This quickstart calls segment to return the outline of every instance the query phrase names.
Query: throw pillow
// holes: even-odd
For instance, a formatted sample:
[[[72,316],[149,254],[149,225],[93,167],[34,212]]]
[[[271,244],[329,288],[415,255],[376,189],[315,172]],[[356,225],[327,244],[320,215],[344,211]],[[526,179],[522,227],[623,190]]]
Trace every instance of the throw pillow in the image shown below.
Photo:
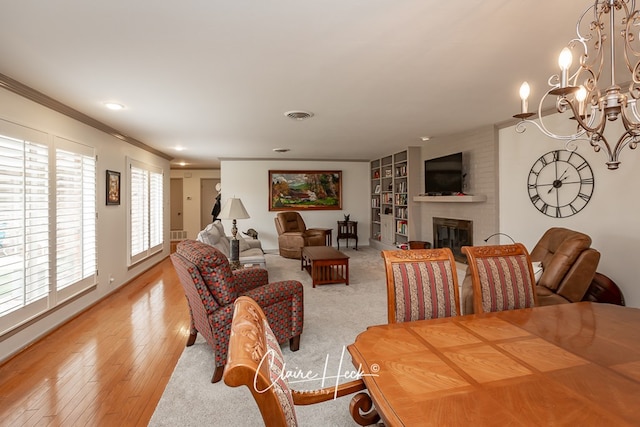
[[[241,233],[237,233],[236,236],[239,242],[239,250],[241,253],[247,250],[251,249],[251,247],[240,234]]]
[[[222,235],[214,246],[228,258],[230,257],[230,244],[229,240],[226,236]]]

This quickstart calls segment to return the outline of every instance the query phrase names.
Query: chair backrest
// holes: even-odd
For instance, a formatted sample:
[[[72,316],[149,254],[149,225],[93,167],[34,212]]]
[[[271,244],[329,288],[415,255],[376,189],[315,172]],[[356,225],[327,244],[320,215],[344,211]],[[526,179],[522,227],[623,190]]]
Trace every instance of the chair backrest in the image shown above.
[[[530,255],[532,260],[542,262],[543,268],[543,273],[538,282],[538,286],[544,286],[549,289],[553,290],[557,290],[561,282],[583,251],[589,249],[592,241],[588,235],[568,229],[559,227],[553,227],[546,231],[533,249]],[[594,274],[597,266],[597,259],[593,270]],[[590,283],[591,278],[587,278],[587,283]]]
[[[202,242],[194,240],[183,240],[177,246],[176,253],[194,265],[200,273],[204,282],[218,304],[222,306],[233,303],[239,294],[228,259],[223,253],[214,247]]]
[[[388,323],[402,322],[460,315],[460,305],[457,272],[453,254],[449,248],[404,250],[394,251],[381,251],[385,264],[387,285],[388,303]]]
[[[466,254],[471,272],[475,313],[492,312],[515,309],[534,307],[537,302],[534,275],[529,255],[525,247],[520,243],[508,245],[476,246],[462,246],[462,252]]]
[[[285,366],[283,356],[279,345],[260,306],[252,298],[241,296],[236,301],[232,324],[227,363],[223,377],[225,384],[234,387],[245,385],[249,388],[261,412],[265,425],[277,427],[284,426],[290,427],[297,425],[294,403],[290,388],[283,372]]]
[[[587,292],[596,272],[600,258],[600,253],[595,249],[590,247],[591,239],[588,235],[569,229],[554,226],[546,231],[531,252],[531,261],[541,261],[543,268],[543,272],[537,283],[538,289],[545,288],[571,302],[581,301]],[[549,292],[539,292],[539,302],[545,305],[545,295]]]
[[[306,231],[306,226],[301,216],[298,212],[292,211],[285,212],[277,212],[275,219],[275,223],[278,235],[282,234],[286,232],[300,232],[302,233]]]

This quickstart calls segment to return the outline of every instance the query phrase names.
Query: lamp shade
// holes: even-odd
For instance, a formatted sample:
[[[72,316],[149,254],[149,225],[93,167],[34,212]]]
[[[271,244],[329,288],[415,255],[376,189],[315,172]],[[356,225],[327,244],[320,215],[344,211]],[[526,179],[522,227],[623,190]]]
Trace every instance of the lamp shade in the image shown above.
[[[219,219],[246,219],[250,218],[250,217],[243,204],[239,198],[229,198],[225,203],[218,216]]]

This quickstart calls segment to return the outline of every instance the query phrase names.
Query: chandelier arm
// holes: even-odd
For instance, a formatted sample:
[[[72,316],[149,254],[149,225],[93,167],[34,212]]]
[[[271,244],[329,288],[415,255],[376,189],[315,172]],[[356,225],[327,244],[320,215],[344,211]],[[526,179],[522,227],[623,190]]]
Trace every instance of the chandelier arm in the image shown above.
[[[570,139],[572,140],[567,140],[564,145],[566,150],[569,151],[576,151],[579,147],[577,143],[579,141],[583,141],[588,142],[593,146],[594,142],[591,141],[591,139],[584,137],[580,137],[582,138]],[[594,150],[598,149],[600,148],[596,148],[597,144],[597,142],[596,141],[596,146],[594,146]]]
[[[538,128],[541,133],[550,138],[560,140],[566,141],[581,140],[588,140],[584,136],[587,131],[583,130],[575,134],[569,135],[562,135],[556,134],[550,131],[544,126],[544,122],[540,120],[522,119],[516,125],[516,131],[519,133],[523,133],[526,129],[526,124],[531,124]]]
[[[596,126],[591,126],[591,123],[586,123],[575,107],[573,102],[566,100],[566,103],[574,114],[574,118],[578,123],[579,128],[583,129],[583,135],[585,132],[588,138],[573,138],[565,145],[568,146],[573,142],[580,140],[588,140],[596,153],[602,149],[606,152],[611,162],[614,151],[612,151],[611,146],[604,134],[606,128],[607,120],[606,115],[601,115],[599,122]],[[592,116],[595,116],[595,108],[592,107]],[[623,113],[623,121],[625,121],[625,117]],[[620,143],[618,142],[616,149]]]
[[[582,115],[580,115],[578,110],[575,107],[573,102],[567,100],[566,102],[574,115],[575,120],[578,122],[579,127],[583,129],[588,133],[595,133],[602,136],[606,127],[606,116],[601,114],[600,118],[600,122],[596,126],[592,126],[596,116],[595,112],[595,108],[592,108],[592,114],[590,118],[589,122],[585,122]]]
[[[614,151],[608,153],[610,163],[619,164],[619,157],[623,149],[627,146],[631,149],[635,149],[637,145],[637,138],[640,133],[640,129],[636,125],[636,127],[629,129],[621,135],[616,144]]]
[[[545,135],[553,139],[563,140],[568,141],[581,139],[587,131],[583,129],[573,134],[567,135],[562,135],[556,134],[550,131],[545,124],[543,117],[543,105],[548,96],[553,96],[549,93],[554,89],[558,87],[557,85],[552,85],[551,82],[554,76],[549,79],[551,87],[542,97],[538,105],[537,119],[522,119],[515,130],[522,134],[526,128],[526,122],[534,125]]]
[[[635,122],[640,122],[640,115],[638,110],[637,103],[635,99],[633,99],[628,102],[628,103],[630,106],[631,111],[633,115]]]

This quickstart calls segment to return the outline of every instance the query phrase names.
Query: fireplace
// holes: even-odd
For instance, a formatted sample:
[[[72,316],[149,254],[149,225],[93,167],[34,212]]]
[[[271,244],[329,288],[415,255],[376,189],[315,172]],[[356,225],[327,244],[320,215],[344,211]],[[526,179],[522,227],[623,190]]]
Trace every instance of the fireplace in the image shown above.
[[[451,249],[456,260],[463,263],[467,263],[466,257],[461,251],[462,246],[473,246],[473,222],[468,220],[462,220],[454,219],[433,217],[433,224],[434,248],[447,247]]]

